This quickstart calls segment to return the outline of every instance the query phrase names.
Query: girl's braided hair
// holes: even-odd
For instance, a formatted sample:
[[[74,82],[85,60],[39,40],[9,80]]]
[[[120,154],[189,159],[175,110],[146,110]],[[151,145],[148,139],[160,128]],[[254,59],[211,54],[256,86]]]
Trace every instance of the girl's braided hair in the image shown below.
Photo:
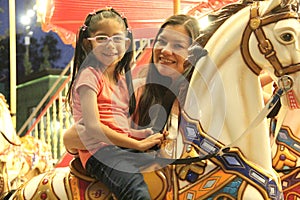
[[[87,39],[92,33],[96,32],[99,28],[99,21],[106,19],[114,19],[118,21],[122,24],[124,24],[124,28],[127,33],[127,38],[129,38],[131,42],[129,47],[125,54],[122,58],[117,64],[114,71],[114,78],[117,82],[120,74],[125,73],[126,81],[130,97],[129,106],[129,114],[133,113],[135,109],[136,100],[135,99],[130,68],[132,63],[133,57],[133,37],[128,25],[127,19],[120,14],[112,8],[103,9],[89,13],[86,18],[84,24],[80,28],[78,32],[75,51],[73,68],[71,81],[67,95],[67,101],[72,111],[72,102],[71,98],[72,94],[72,90],[76,76],[80,69],[87,66],[92,63],[97,63],[96,59],[92,52],[92,48],[91,44]],[[89,61],[86,61],[86,59],[89,55]]]

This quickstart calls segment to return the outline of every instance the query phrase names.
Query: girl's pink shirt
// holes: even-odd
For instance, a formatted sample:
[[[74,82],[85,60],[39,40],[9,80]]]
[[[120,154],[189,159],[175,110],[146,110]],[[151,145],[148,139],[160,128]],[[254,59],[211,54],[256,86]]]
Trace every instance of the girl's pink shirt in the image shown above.
[[[73,98],[73,116],[76,123],[83,123],[82,118],[82,113],[78,91],[81,86],[86,86],[93,90],[97,94],[97,98],[98,108],[100,118],[100,122],[106,125],[119,133],[130,135],[130,126],[128,113],[129,107],[129,96],[127,87],[125,77],[121,76],[119,81],[118,81],[117,85],[111,85],[102,73],[100,69],[97,69],[92,67],[88,67],[81,71],[75,83]],[[84,167],[87,161],[91,156],[94,153],[99,149],[107,145],[108,144],[104,143],[99,144],[99,148],[90,150],[79,150],[79,156]],[[88,134],[85,130],[84,133],[80,133],[78,134]]]

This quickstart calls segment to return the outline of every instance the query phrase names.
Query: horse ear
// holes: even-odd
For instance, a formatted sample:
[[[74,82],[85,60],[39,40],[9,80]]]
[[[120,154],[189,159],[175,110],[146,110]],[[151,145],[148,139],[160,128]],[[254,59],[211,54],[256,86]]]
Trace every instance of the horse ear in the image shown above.
[[[263,16],[268,13],[273,9],[281,4],[282,1],[280,0],[268,0],[261,2],[264,4],[260,4],[258,5],[263,5],[265,6],[261,6],[259,10],[260,17],[261,16]]]

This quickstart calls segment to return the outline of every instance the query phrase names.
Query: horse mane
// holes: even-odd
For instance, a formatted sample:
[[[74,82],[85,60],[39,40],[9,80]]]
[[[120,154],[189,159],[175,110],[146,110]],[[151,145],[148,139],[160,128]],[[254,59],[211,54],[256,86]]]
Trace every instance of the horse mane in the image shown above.
[[[299,4],[297,0],[282,0],[282,4],[273,9],[270,13],[270,14],[274,15],[272,14],[285,13],[294,12],[299,14]]]
[[[245,0],[241,3],[235,3],[229,4],[216,11],[213,12],[206,15],[207,16],[210,23],[209,26],[202,30],[200,30],[200,36],[194,42],[203,47],[205,46],[211,37],[215,32],[226,20],[239,11],[244,8],[256,1],[250,0]],[[269,14],[272,15],[280,13],[289,12],[298,12],[299,6],[298,2],[295,0],[282,0],[282,3],[271,11]]]
[[[191,46],[189,50],[189,57],[185,63],[184,62],[184,67],[187,69],[191,67],[193,68],[188,73],[184,74],[187,80],[190,81],[191,78],[194,70],[194,67],[197,61],[203,55],[197,55],[200,53],[194,50],[196,49],[197,50],[199,46],[204,48],[207,43],[211,37],[222,24],[229,18],[237,12],[245,7],[249,4],[246,2],[241,3],[235,3],[229,4],[223,7],[216,11],[210,13],[206,15],[208,18],[209,22],[209,26],[202,30],[200,30],[200,34],[195,40]],[[182,95],[186,95],[186,92],[183,92]]]
[[[249,4],[232,3],[234,4],[229,4],[214,12],[208,14],[207,16],[210,23],[209,26],[202,30],[200,30],[200,35],[195,41],[197,44],[203,47],[207,44],[208,41],[218,28],[230,17],[234,14],[248,5]]]

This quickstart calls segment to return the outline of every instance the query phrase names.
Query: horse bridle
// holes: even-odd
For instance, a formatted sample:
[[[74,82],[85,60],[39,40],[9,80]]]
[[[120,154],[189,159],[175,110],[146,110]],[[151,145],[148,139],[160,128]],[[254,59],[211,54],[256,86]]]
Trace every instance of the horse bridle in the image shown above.
[[[250,15],[250,19],[248,24],[244,31],[241,44],[241,50],[243,58],[248,67],[257,75],[259,75],[262,69],[253,59],[250,54],[249,47],[249,38],[253,32],[258,41],[259,50],[270,63],[273,67],[275,71],[275,76],[279,77],[300,71],[300,65],[292,65],[284,67],[280,62],[278,58],[271,42],[266,36],[262,28],[264,26],[275,22],[280,20],[285,19],[293,18],[298,19],[299,17],[298,13],[294,12],[289,12],[279,13],[271,15],[264,17],[259,17],[258,6],[258,2],[256,2],[251,6]]]
[[[280,20],[294,18],[299,20],[299,16],[297,12],[288,12],[278,13],[262,17],[259,16],[258,6],[258,2],[254,2],[251,6],[249,23],[248,24],[244,31],[241,44],[241,50],[242,56],[245,62],[250,70],[257,75],[259,75],[262,69],[253,59],[250,54],[249,47],[249,38],[253,32],[258,42],[258,46],[260,51],[273,67],[275,76],[279,77],[282,81],[283,83],[287,83],[292,85],[284,85],[283,88],[289,88],[289,90],[285,90],[288,100],[291,109],[296,109],[300,107],[297,102],[294,93],[292,89],[293,82],[292,78],[287,75],[300,71],[300,65],[296,64],[287,66],[282,66],[279,60],[273,47],[272,43],[266,36],[262,28],[264,26],[276,22]]]

